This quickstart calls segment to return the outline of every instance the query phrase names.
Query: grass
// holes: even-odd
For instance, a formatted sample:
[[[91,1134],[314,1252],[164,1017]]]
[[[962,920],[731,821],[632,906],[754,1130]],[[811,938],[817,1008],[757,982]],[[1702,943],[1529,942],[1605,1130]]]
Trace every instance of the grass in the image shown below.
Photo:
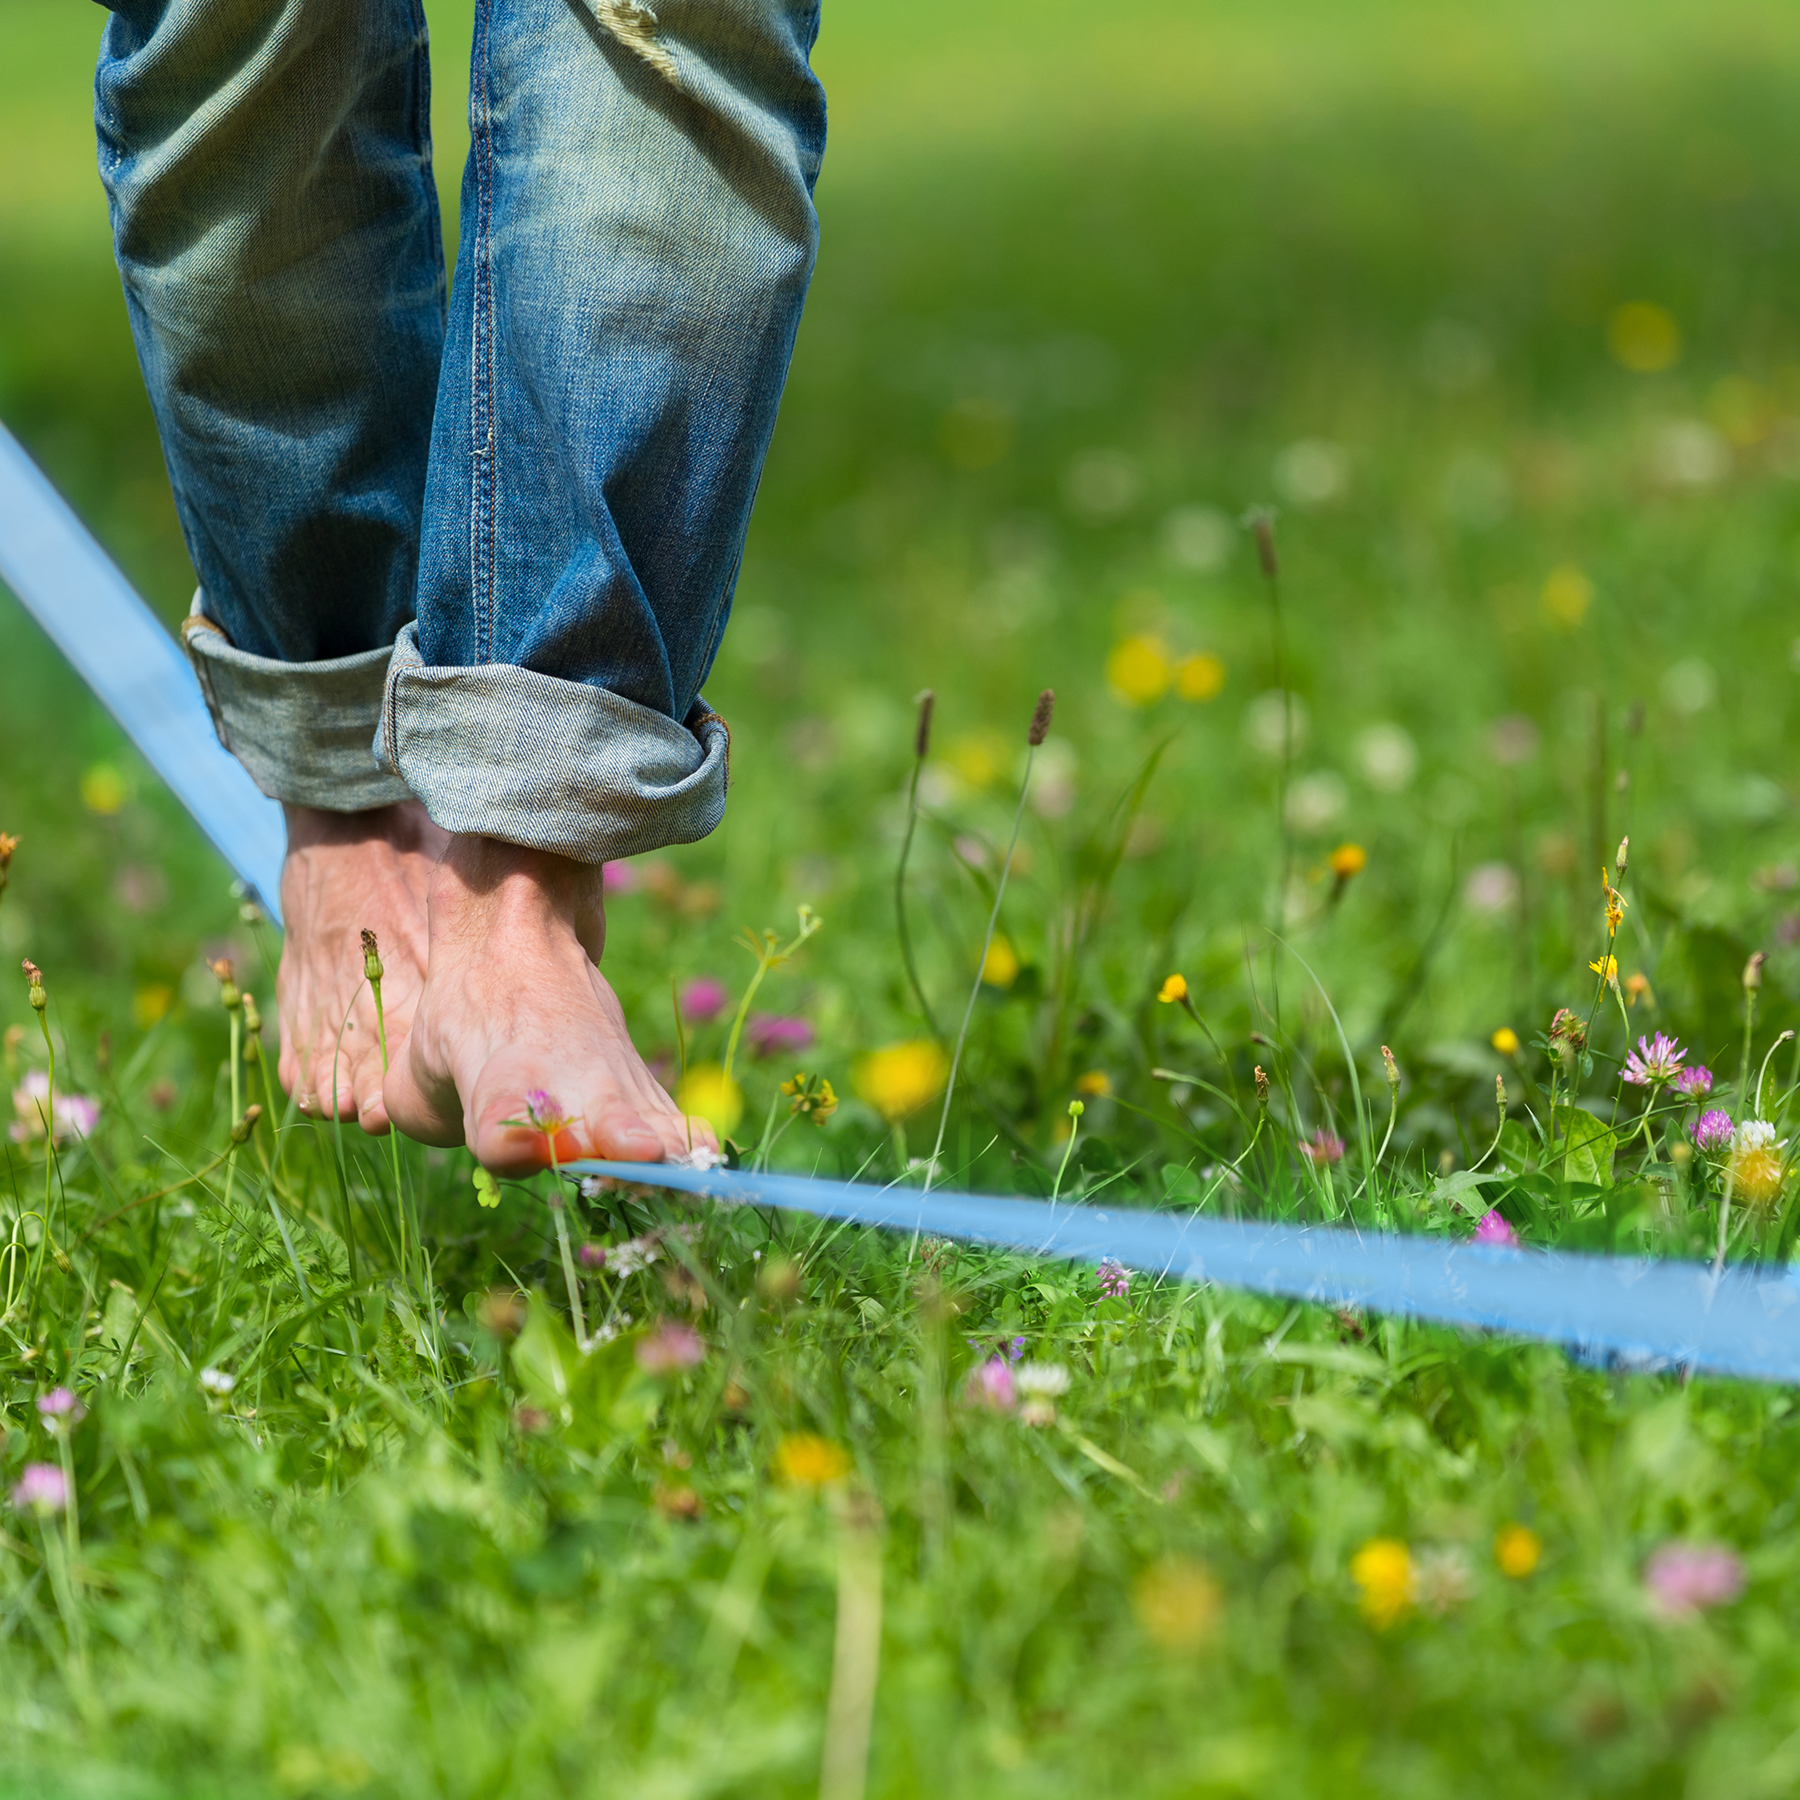
[[[1617,1082],[1626,1027],[1586,966],[1607,948],[1598,873],[1630,832],[1620,973],[1647,977],[1629,1031],[1676,1031],[1740,1105],[1746,961],[1766,950],[1749,1071],[1800,1012],[1792,729],[1800,465],[1798,34],[1778,7],[1362,5],[904,8],[871,2],[828,19],[819,59],[834,102],[822,260],[721,666],[708,686],[738,744],[731,817],[710,842],[654,860],[612,904],[608,964],[647,1052],[711,1087],[754,1152],[795,1063],[727,1049],[733,1006],[676,1040],[669,981],[750,982],[754,944],[811,904],[825,926],[761,983],[757,1008],[807,1020],[841,1107],[781,1132],[776,1165],[893,1180],[932,1148],[935,1108],[884,1118],[881,1049],[932,1040],[893,925],[919,688],[939,693],[905,891],[925,1002],[953,1037],[987,931],[1037,690],[1058,691],[943,1147],[942,1184],[1288,1214],[1463,1235],[1491,1202],[1531,1241],[1710,1254],[1725,1178]],[[0,1515],[0,1793],[77,1796],[812,1793],[854,1793],[866,1717],[870,1794],[1785,1793],[1793,1788],[1797,1427],[1787,1391],[1581,1368],[1556,1350],[1144,1281],[1108,1296],[1091,1273],[638,1196],[569,1197],[563,1221],[611,1260],[578,1276],[598,1347],[575,1351],[547,1181],[479,1197],[466,1159],[386,1146],[308,1128],[232,1049],[211,957],[272,1013],[272,936],[240,912],[220,865],[17,611],[1,611],[0,829],[19,833],[0,949],[43,965],[58,1090],[100,1102],[91,1136],[6,1150],[1,1480],[65,1457],[78,1507]],[[14,0],[1,81],[0,409],[168,619],[186,606],[188,574],[113,283],[84,119],[95,16]],[[1744,1561],[1743,1597],[1671,1622],[1647,1603],[1645,1560],[1669,1539],[1729,1544]],[[1551,1126],[1544,1032],[1559,1006],[1594,1015],[1593,1063]],[[1733,1208],[1733,1256],[1785,1257],[1795,1212],[1783,1170],[1772,1201]],[[48,1066],[23,981],[4,986],[10,1087]],[[1276,504],[1284,649],[1241,514]],[[990,1360],[1070,1371],[1033,1426]],[[1414,1602],[1387,1613],[1373,1539],[1409,1545]],[[1278,653],[1305,725],[1280,805]],[[454,52],[439,54],[439,169],[456,168]],[[1272,1112],[1234,1187],[1219,1172],[1246,1151],[1258,1063],[1275,1076]],[[1521,1523],[1542,1547],[1529,1574],[1503,1572],[1495,1534]],[[1493,1136],[1496,1074],[1511,1106],[1480,1201],[1464,1180]],[[1392,1144],[1365,1184],[1387,1118],[1382,1043],[1403,1073]],[[34,1402],[62,1385],[88,1410],[54,1433]],[[1289,1147],[1322,1128],[1349,1148],[1320,1171]],[[1634,301],[1674,321],[1680,356],[1651,373],[1656,328]],[[1222,1054],[1159,986],[1178,969]],[[227,1165],[233,1114],[253,1097],[266,1113]],[[1349,841],[1368,864],[1340,882],[1329,855]],[[1763,1110],[1785,1112],[1790,1045]]]

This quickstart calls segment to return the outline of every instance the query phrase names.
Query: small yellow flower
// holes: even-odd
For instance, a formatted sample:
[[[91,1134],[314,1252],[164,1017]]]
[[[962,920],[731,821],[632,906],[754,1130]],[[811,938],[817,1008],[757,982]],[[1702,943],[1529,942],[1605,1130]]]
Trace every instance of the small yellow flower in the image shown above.
[[[1226,682],[1226,667],[1222,660],[1212,653],[1202,652],[1184,657],[1176,669],[1176,691],[1183,700],[1194,702],[1209,701],[1221,692]]]
[[[948,1061],[939,1045],[929,1040],[914,1040],[886,1047],[862,1058],[856,1067],[853,1084],[858,1095],[891,1123],[908,1117],[941,1093],[948,1075]]]
[[[791,1114],[809,1119],[816,1126],[822,1127],[838,1108],[838,1100],[828,1078],[809,1076],[805,1071],[798,1071],[792,1079],[781,1084],[780,1092],[791,1099]]]
[[[1130,706],[1145,706],[1160,698],[1169,688],[1174,672],[1167,646],[1161,639],[1152,635],[1137,635],[1122,640],[1109,655],[1106,667],[1106,678],[1115,695]]]
[[[1634,1006],[1641,999],[1647,999],[1650,1005],[1655,1006],[1655,1000],[1648,977],[1640,971],[1630,975],[1623,984],[1628,1006]]]
[[[148,1030],[167,1014],[174,999],[174,989],[166,983],[149,983],[137,990],[132,1003],[133,1017],[140,1029]]]
[[[1579,626],[1591,606],[1594,596],[1593,582],[1579,567],[1564,565],[1552,570],[1546,579],[1541,594],[1541,607],[1547,622],[1562,630],[1572,630]]]
[[[1589,968],[1607,982],[1616,987],[1618,979],[1618,967],[1616,957],[1609,955],[1600,960],[1590,961]]]
[[[1367,852],[1361,845],[1346,841],[1331,852],[1328,860],[1331,870],[1340,882],[1348,880],[1361,872],[1367,864]]]
[[[1612,886],[1606,871],[1603,867],[1602,874],[1603,892],[1605,896],[1605,913],[1609,934],[1616,934],[1622,922],[1624,910],[1628,904],[1620,892]]]
[[[744,1107],[743,1095],[735,1080],[728,1076],[719,1064],[703,1063],[689,1068],[677,1091],[676,1100],[682,1111],[705,1119],[721,1138],[728,1137],[742,1119]]]
[[[1536,1533],[1524,1525],[1513,1523],[1502,1527],[1496,1535],[1494,1546],[1495,1559],[1502,1572],[1511,1579],[1522,1579],[1532,1573],[1540,1560],[1542,1549],[1541,1541]]]
[[[1104,1070],[1092,1070],[1080,1075],[1075,1084],[1077,1092],[1091,1098],[1105,1098],[1111,1096],[1113,1089],[1110,1078]]]
[[[1405,1543],[1391,1538],[1374,1538],[1365,1543],[1351,1559],[1350,1574],[1361,1592],[1360,1604],[1362,1613],[1378,1629],[1386,1629],[1396,1622],[1412,1604],[1416,1596],[1417,1578],[1413,1559]]]
[[[1020,960],[1015,950],[1006,937],[997,933],[988,947],[981,969],[981,979],[984,984],[1003,989],[1009,988],[1017,978],[1020,971]]]
[[[973,788],[983,789],[993,784],[1005,771],[1011,759],[1011,746],[1008,740],[992,728],[957,738],[949,748],[949,759],[958,774]]]
[[[785,1436],[778,1447],[775,1460],[778,1474],[786,1482],[799,1486],[820,1487],[843,1480],[850,1472],[852,1465],[849,1455],[843,1448],[816,1434],[799,1433]]]
[[[1490,1042],[1493,1048],[1502,1055],[1510,1058],[1518,1056],[1520,1049],[1520,1039],[1514,1029],[1504,1026],[1495,1030],[1491,1035]]]
[[[1159,1001],[1166,1004],[1176,1003],[1187,998],[1189,990],[1183,974],[1173,972],[1165,980],[1158,992]]]
[[[484,1208],[498,1208],[501,1197],[497,1180],[485,1167],[477,1166],[472,1175],[472,1181],[479,1204]]]
[[[103,817],[116,815],[122,810],[128,797],[125,781],[119,771],[110,764],[100,763],[89,768],[80,779],[80,794],[84,805],[92,812]]]
[[[1607,339],[1612,355],[1624,368],[1637,373],[1656,373],[1673,366],[1680,358],[1682,346],[1679,327],[1666,309],[1651,302],[1633,301],[1617,306],[1607,321]]]
[[[1214,1634],[1222,1606],[1219,1586],[1205,1565],[1184,1556],[1167,1556],[1145,1569],[1133,1585],[1133,1608],[1142,1630],[1161,1648],[1173,1651],[1199,1650]]]

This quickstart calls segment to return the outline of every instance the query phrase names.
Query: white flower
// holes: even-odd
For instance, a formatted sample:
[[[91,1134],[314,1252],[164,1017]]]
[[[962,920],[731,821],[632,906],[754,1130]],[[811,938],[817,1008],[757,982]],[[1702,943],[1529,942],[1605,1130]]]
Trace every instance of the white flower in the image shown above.
[[[610,1273],[622,1277],[641,1271],[660,1258],[660,1251],[654,1237],[640,1236],[607,1249],[607,1267]]]
[[[201,1386],[207,1393],[222,1396],[230,1394],[236,1386],[236,1379],[234,1375],[218,1368],[209,1366],[201,1371],[198,1378]]]
[[[1733,1135],[1733,1150],[1744,1151],[1778,1147],[1774,1124],[1762,1120],[1752,1119],[1741,1122],[1736,1128]]]
[[[1031,1363],[1019,1367],[1015,1373],[1016,1386],[1022,1394],[1053,1398],[1068,1393],[1071,1382],[1070,1370],[1059,1364]]]

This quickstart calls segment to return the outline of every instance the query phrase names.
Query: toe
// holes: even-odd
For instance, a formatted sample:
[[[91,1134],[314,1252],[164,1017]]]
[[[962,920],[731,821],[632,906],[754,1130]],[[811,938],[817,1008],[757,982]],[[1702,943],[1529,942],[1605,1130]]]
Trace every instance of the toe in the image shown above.
[[[634,1108],[622,1099],[612,1098],[601,1101],[590,1109],[577,1136],[588,1146],[588,1153],[606,1160],[654,1162],[680,1152],[683,1147],[679,1140],[659,1131]]]
[[[464,1119],[453,1088],[446,1091],[421,1081],[415,1055],[407,1054],[392,1062],[381,1089],[383,1110],[389,1121],[405,1135],[417,1141],[437,1147],[455,1147],[464,1144]],[[486,1163],[476,1142],[470,1142],[479,1159]]]

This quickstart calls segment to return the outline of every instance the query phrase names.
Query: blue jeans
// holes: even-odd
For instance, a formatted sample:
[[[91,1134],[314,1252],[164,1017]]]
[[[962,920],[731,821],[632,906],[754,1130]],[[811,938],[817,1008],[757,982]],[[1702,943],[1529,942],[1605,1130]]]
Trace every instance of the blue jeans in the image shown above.
[[[699,695],[720,641],[818,241],[812,191],[824,145],[824,96],[807,62],[817,29],[817,0],[477,0],[457,277],[448,298],[430,146],[427,32],[418,0],[112,0],[95,83],[99,154],[130,318],[200,589],[184,637],[222,739],[274,798],[346,812],[416,796],[437,823],[596,863],[706,834],[724,810],[729,734]]]

